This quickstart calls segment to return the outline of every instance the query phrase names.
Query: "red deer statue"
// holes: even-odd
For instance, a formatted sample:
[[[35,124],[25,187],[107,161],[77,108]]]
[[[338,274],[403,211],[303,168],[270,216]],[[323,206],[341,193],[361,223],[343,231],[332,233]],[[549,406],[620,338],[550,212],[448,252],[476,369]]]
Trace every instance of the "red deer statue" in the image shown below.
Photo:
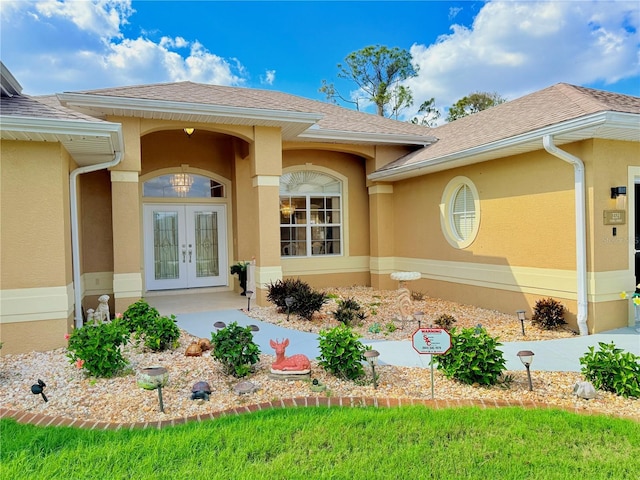
[[[285,350],[289,343],[289,339],[284,339],[281,343],[270,339],[270,346],[276,351],[276,360],[271,367],[271,372],[276,374],[291,373],[296,373],[305,374],[310,372],[311,365],[308,357],[302,354],[298,354],[287,357],[285,355]]]

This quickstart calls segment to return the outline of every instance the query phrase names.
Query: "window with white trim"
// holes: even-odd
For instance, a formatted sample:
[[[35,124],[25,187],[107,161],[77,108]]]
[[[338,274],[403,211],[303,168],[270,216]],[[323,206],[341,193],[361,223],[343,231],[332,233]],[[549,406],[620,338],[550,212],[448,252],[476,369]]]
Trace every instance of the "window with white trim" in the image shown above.
[[[443,232],[448,242],[453,246],[457,248],[465,248],[472,244],[478,234],[480,216],[479,199],[477,189],[471,180],[467,177],[459,176],[451,180],[445,188],[440,206],[441,210],[441,223]]]
[[[325,173],[309,170],[302,170],[284,173],[280,180],[280,218],[281,256],[286,257],[306,257],[336,255],[341,255],[343,250],[342,245],[343,232],[342,227],[342,185],[341,181]]]

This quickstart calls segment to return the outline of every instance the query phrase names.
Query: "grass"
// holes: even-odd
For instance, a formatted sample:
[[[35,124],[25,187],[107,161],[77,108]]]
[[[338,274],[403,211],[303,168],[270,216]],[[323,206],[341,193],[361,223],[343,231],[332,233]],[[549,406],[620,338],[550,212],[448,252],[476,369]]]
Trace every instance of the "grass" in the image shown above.
[[[436,479],[511,479],[636,478],[640,467],[640,424],[630,420],[578,415],[562,411],[509,408],[483,410],[475,408],[432,410],[419,407],[406,407],[395,409],[314,408],[273,410],[158,430],[89,431],[63,427],[36,427],[5,419],[0,421],[0,479],[179,479],[184,478],[229,479],[392,479],[397,478]]]

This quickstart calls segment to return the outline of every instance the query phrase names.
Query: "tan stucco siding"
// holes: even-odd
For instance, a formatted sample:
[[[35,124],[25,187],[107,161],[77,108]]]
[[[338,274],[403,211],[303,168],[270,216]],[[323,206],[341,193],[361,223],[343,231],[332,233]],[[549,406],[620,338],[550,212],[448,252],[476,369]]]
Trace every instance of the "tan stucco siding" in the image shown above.
[[[169,130],[167,131],[160,131],[146,135],[141,138],[142,162],[142,169],[141,174],[145,175],[157,170],[168,168],[174,168],[178,169],[183,165],[208,171],[228,179],[232,178],[233,158],[234,160],[233,138],[201,130],[197,131],[190,139],[182,130]]]
[[[589,142],[591,147],[589,158],[590,175],[588,181],[592,191],[593,217],[591,241],[593,246],[590,267],[591,271],[605,271],[624,270],[635,266],[629,264],[629,239],[634,234],[628,230],[633,227],[633,221],[629,215],[628,195],[620,198],[619,202],[610,198],[611,187],[620,186],[627,186],[628,166],[640,166],[640,142],[625,142],[597,139]],[[604,224],[604,210],[626,209],[627,217],[625,225],[616,225],[616,236],[612,235],[614,226]]]
[[[438,173],[401,182],[394,184],[394,234],[395,256],[494,264],[503,264],[544,268],[575,268],[575,255],[573,169],[567,164],[551,158],[544,152],[537,152]],[[477,238],[465,249],[454,248],[447,241],[441,228],[440,207],[444,191],[449,181],[458,176],[467,177],[477,187],[480,203],[480,224]]]
[[[0,236],[2,269],[0,275],[2,289],[15,289],[66,285],[71,277],[69,219],[69,188],[68,177],[70,158],[60,144],[2,141],[0,153],[1,163],[1,187],[0,198],[2,225]]]
[[[113,236],[111,186],[110,175],[107,170],[100,170],[79,176],[79,192],[81,243],[82,272],[113,272]]]

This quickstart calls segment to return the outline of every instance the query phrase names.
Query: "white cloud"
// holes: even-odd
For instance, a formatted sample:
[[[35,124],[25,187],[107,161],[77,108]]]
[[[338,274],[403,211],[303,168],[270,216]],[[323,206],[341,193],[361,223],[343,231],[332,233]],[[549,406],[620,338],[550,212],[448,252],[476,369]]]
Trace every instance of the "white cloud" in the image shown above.
[[[260,80],[262,84],[271,85],[274,83],[276,75],[276,70],[266,70],[265,75],[260,77]]]
[[[81,1],[44,0],[37,2],[3,2],[2,14],[3,42],[11,53],[17,53],[19,47],[24,47],[19,61],[28,67],[15,70],[27,93],[36,94],[107,87],[117,85],[189,80],[196,82],[226,85],[240,85],[245,82],[246,70],[236,58],[226,59],[214,54],[197,41],[191,41],[181,36],[163,36],[157,41],[152,40],[151,33],[134,38],[125,38],[121,29],[134,13],[130,0],[107,0]],[[39,69],[32,69],[27,65],[38,65]],[[10,35],[13,28],[17,35]],[[42,71],[49,72],[45,78]]]
[[[81,30],[90,32],[104,38],[121,37],[120,28],[134,12],[130,0],[110,0],[76,1],[44,0],[36,3],[35,8],[38,13],[47,18],[58,17],[69,20]]]
[[[434,96],[439,108],[448,107],[462,97],[474,91],[497,92],[509,100],[559,82],[586,84],[598,81],[613,83],[640,73],[638,46],[640,42],[640,10],[636,2],[602,2],[598,1],[562,2],[518,2],[496,1],[484,5],[469,28],[457,25],[452,25],[450,34],[441,36],[432,46],[414,44],[410,50],[416,63],[420,66],[419,76],[407,82],[414,94],[414,108]]]

